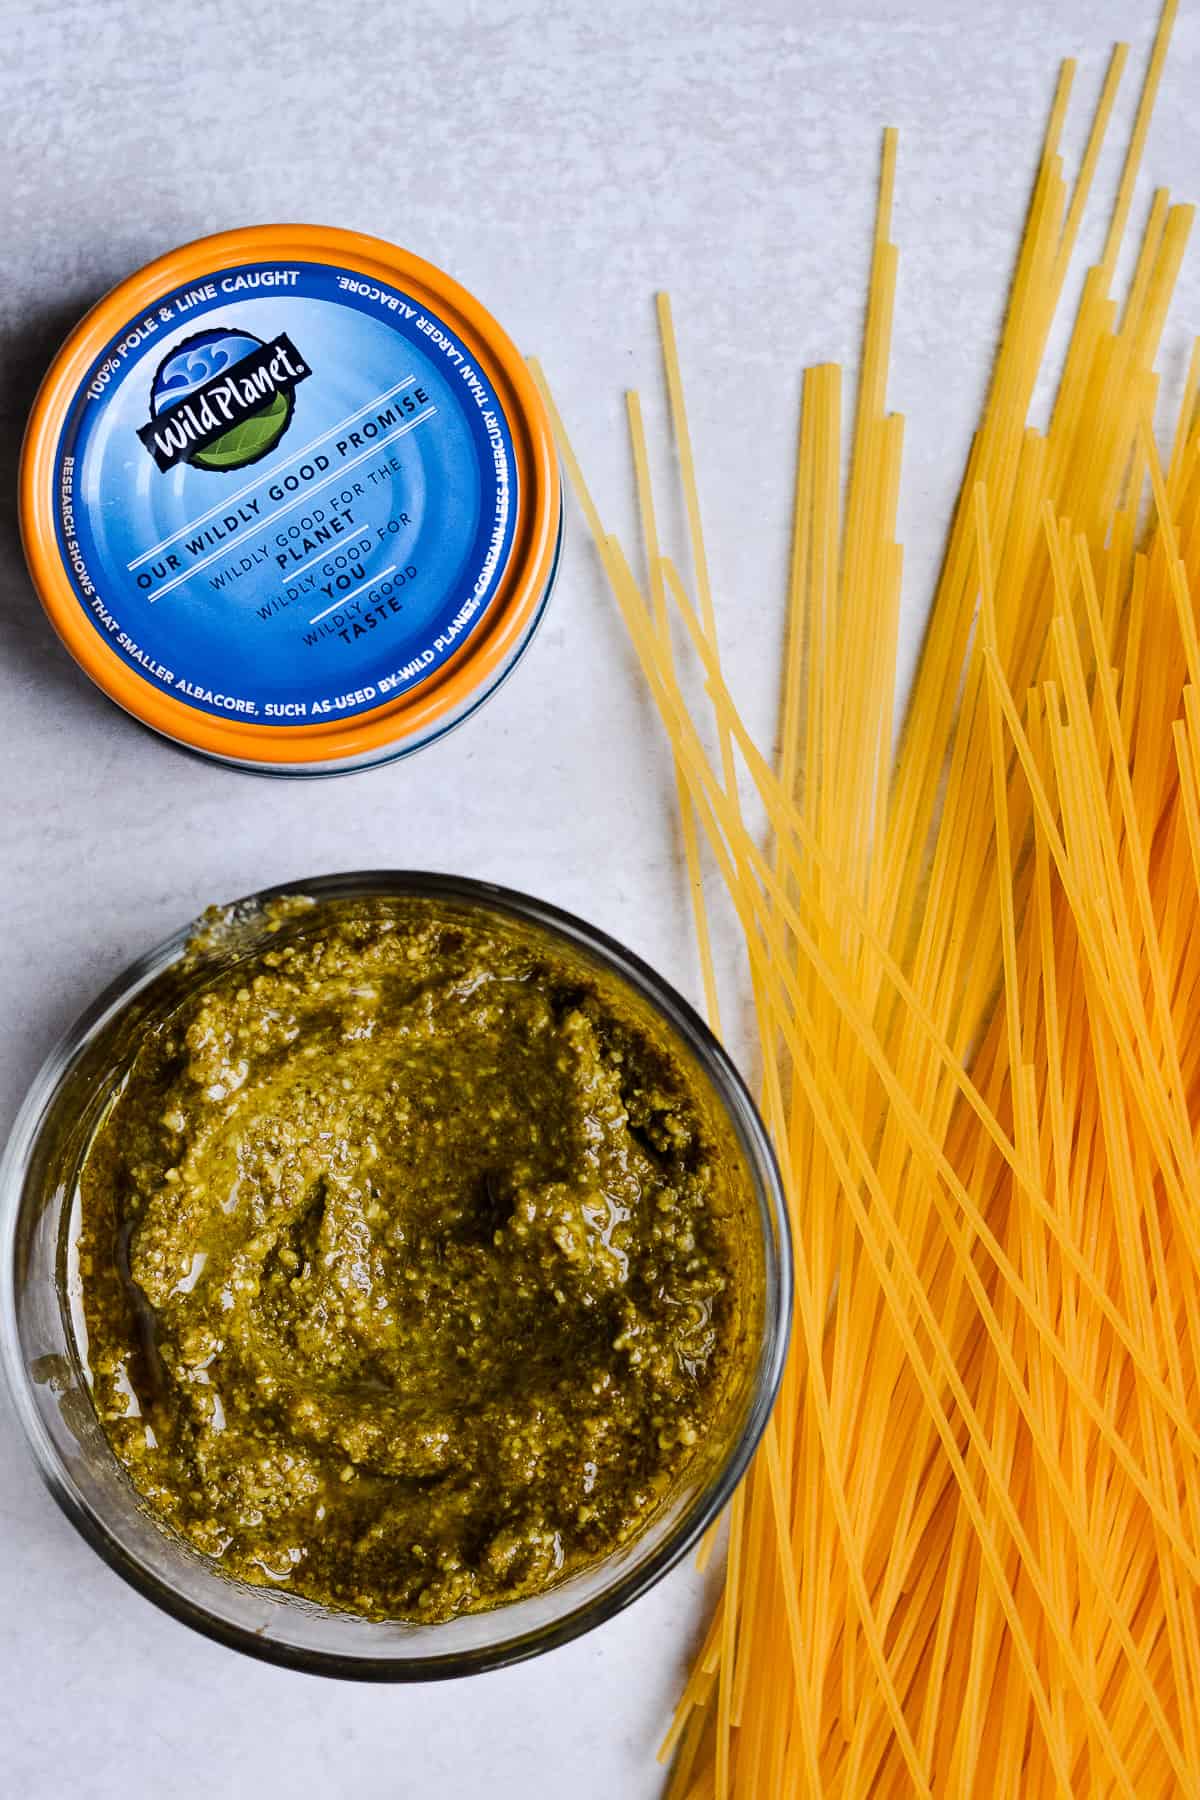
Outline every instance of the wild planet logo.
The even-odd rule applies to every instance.
[[[235,471],[268,455],[286,431],[293,415],[295,386],[313,372],[285,333],[266,342],[243,330],[215,326],[190,337],[166,355],[155,372],[150,399],[151,419],[138,429],[138,437],[164,473],[182,461],[202,470]]]

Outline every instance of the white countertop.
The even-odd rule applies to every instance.
[[[403,865],[468,872],[527,889],[588,915],[699,998],[664,745],[576,514],[559,587],[539,640],[509,686],[456,736],[413,762],[335,782],[286,785],[187,758],[137,728],[86,683],[44,624],[19,557],[11,493],[22,420],[52,348],[90,302],[130,270],[181,241],[238,223],[296,217],[348,225],[404,243],[455,273],[546,366],[606,512],[624,530],[632,512],[622,433],[622,388],[638,381],[653,424],[663,417],[650,298],[663,285],[674,293],[729,670],[751,724],[771,741],[798,371],[804,361],[852,357],[867,260],[880,127],[902,128],[894,228],[902,254],[892,404],[910,416],[901,529],[907,552],[904,660],[914,655],[934,561],[983,383],[1058,57],[1079,52],[1081,98],[1091,100],[1112,40],[1131,35],[1139,68],[1156,9],[1142,0],[1044,0],[1001,8],[966,0],[536,4],[402,6],[353,0],[287,7],[229,0],[148,8],[128,0],[0,1],[6,47],[0,388],[3,566],[0,570],[0,845],[0,1132],[55,1036],[124,963],[213,901],[317,871]],[[412,1691],[320,1682],[240,1659],[160,1615],[101,1565],[47,1499],[0,1399],[0,1788],[36,1800],[360,1797],[364,1800],[648,1800],[662,1789],[652,1756],[713,1594],[684,1568],[616,1622],[544,1660],[485,1678]],[[1147,157],[1153,178],[1200,198],[1200,7],[1186,0]],[[1190,328],[1200,327],[1200,243],[1187,264],[1162,367],[1177,380]],[[723,933],[722,962],[737,981],[732,935]]]

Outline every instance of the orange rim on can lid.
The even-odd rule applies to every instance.
[[[195,751],[262,772],[295,775],[337,773],[406,755],[453,728],[495,690],[528,645],[554,584],[562,529],[561,485],[550,423],[521,355],[480,302],[434,265],[383,241],[334,228],[269,224],[203,238],[141,269],[105,297],[74,330],[47,374],[28,422],[19,486],[22,536],[33,581],[54,627],[77,662],[116,703],[154,730]]]

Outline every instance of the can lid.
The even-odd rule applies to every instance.
[[[383,241],[330,227],[268,225],[221,233],[176,250],[125,280],[87,315],[58,354],[36,399],[24,443],[20,496],[22,536],[33,579],[51,621],[76,660],[111,698],[152,728],[195,749],[235,761],[300,767],[379,757],[437,732],[509,664],[537,616],[554,564],[562,501],[550,422],[519,352],[479,302],[436,267]]]

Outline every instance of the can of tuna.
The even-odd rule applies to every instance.
[[[481,705],[512,669],[532,637],[552,589],[562,534],[561,488],[550,423],[521,355],[477,299],[433,265],[382,241],[327,227],[272,225],[229,232],[185,246],[139,271],[102,300],[72,334],[47,374],[31,415],[22,458],[20,509],[26,557],[44,608],[69,651],[107,695],[150,728],[190,749],[251,770],[295,777],[339,773],[409,754],[444,734]]]

